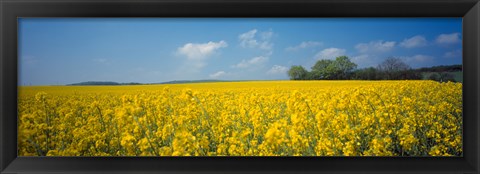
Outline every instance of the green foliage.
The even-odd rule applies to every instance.
[[[452,82],[456,82],[456,81],[453,75],[449,73],[445,72],[441,72],[440,75],[440,81],[442,82],[446,82],[450,81]]]
[[[315,65],[310,69],[312,69],[311,76],[313,79],[314,80],[325,79],[329,79],[332,77],[330,77],[334,72],[335,71],[334,66],[334,62],[331,60],[321,59],[323,60],[318,60]]]
[[[398,80],[420,80],[422,79],[422,75],[421,72],[411,69],[407,69],[409,70],[402,71],[401,70],[400,75]]]
[[[441,65],[443,66],[438,66],[428,67],[420,68],[419,71],[424,72],[456,72],[461,71],[463,70],[462,65]]]
[[[449,72],[444,72],[436,73],[438,72],[427,73],[427,78],[428,80],[432,80],[440,82],[457,82],[457,80],[455,78],[454,74],[453,74]]]
[[[304,67],[300,66],[292,66],[288,72],[287,72],[291,80],[306,80],[307,78],[308,71],[307,70],[306,71]]]
[[[312,71],[308,77],[311,77],[308,79],[317,80],[341,80],[350,79],[352,72],[357,66],[355,63],[351,62],[349,58],[346,56],[341,56],[333,60],[322,59],[317,61],[316,64],[312,67]]]
[[[428,78],[429,80],[440,81],[440,75],[439,77],[438,73],[433,73],[429,75]]]
[[[343,79],[341,80],[349,79],[351,75],[351,73],[357,66],[355,63],[351,62],[349,58],[346,56],[339,56],[341,57],[337,57],[335,61],[334,60],[335,67],[337,70],[335,73],[337,77],[337,79]]]
[[[292,66],[288,72],[288,74],[291,80],[413,80],[428,79],[443,82],[451,81],[452,82],[462,81],[461,65],[436,66],[428,68],[413,69],[400,58],[390,57],[381,63],[376,68],[372,67],[357,69],[357,65],[351,61],[347,56],[339,56],[334,60],[322,59],[317,61],[311,68],[310,72],[301,66]],[[438,71],[440,72],[425,72],[426,70]]]
[[[367,68],[359,69],[353,72],[354,76],[353,79],[360,80],[378,80],[382,77],[379,76],[381,76],[379,72],[376,68],[371,67]]]

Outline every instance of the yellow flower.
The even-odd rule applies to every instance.
[[[336,155],[355,156],[451,156],[459,156],[463,155],[462,122],[462,83],[441,83],[430,81],[254,81],[248,82],[197,83],[193,84],[158,85],[139,85],[111,87],[100,86],[92,87],[77,86],[19,87],[18,110],[18,156],[69,156],[149,156],[153,155],[168,156],[203,156],[207,155],[222,156],[227,155],[244,156],[332,156]]]

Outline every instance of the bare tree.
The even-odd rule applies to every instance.
[[[377,69],[385,75],[384,79],[390,79],[388,80],[397,79],[401,79],[402,73],[412,68],[408,65],[402,60],[398,58],[392,57],[390,57],[388,58],[380,64],[378,65]]]

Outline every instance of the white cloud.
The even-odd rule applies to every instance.
[[[434,61],[434,57],[431,56],[418,54],[418,55],[411,56],[407,57],[399,57],[405,61],[405,63],[406,63],[412,67],[420,67],[426,65],[426,63],[430,63]]]
[[[360,43],[355,46],[355,47],[360,53],[375,52],[384,52],[389,51],[395,47],[396,42],[392,41],[384,41],[381,40],[377,41],[372,41],[368,43]]]
[[[462,57],[462,50],[460,49],[456,50],[450,52],[446,52],[444,55],[445,58],[455,58]]]
[[[433,59],[433,57],[432,56],[422,55],[415,55],[411,57],[410,56],[410,60],[412,60],[416,62],[425,62],[432,61]]]
[[[362,54],[354,56],[351,57],[351,61],[357,64],[357,68],[361,68],[376,67],[384,61],[387,57],[382,55],[372,54]]]
[[[207,43],[188,43],[181,47],[177,48],[177,53],[185,56],[190,60],[200,60],[204,59],[217,51],[218,49],[223,48],[228,46],[228,45],[224,40],[217,42],[213,42],[211,41]]]
[[[409,38],[403,40],[399,45],[406,48],[412,48],[425,46],[427,43],[427,41],[425,37],[419,35]]]
[[[263,32],[259,34],[261,36],[257,37],[256,36],[256,35],[258,31],[254,29],[242,34],[238,36],[240,43],[241,46],[247,48],[258,48],[264,50],[271,50],[273,47],[273,43],[269,42],[274,33],[271,31]]]
[[[307,48],[312,47],[319,46],[323,45],[323,43],[314,41],[305,41],[301,43],[300,44],[295,46],[288,47],[284,50],[291,51],[296,51],[298,50]]]
[[[209,75],[210,78],[216,79],[227,74],[227,73],[223,71],[219,71],[215,73]]]
[[[369,67],[376,67],[378,63],[378,57],[374,57],[370,55],[366,54],[362,54],[362,55],[353,56],[350,60],[358,65],[358,68]]]
[[[449,34],[440,34],[436,39],[436,43],[441,44],[450,44],[459,43],[461,41],[460,37],[460,33],[453,33]]]
[[[363,61],[368,60],[369,56],[368,54],[364,54],[360,55],[352,57],[352,61]]]
[[[272,37],[274,33],[272,31],[268,31],[266,32],[262,32],[261,35],[262,40],[270,40]]]
[[[177,69],[177,74],[182,74],[185,76],[189,75],[198,74],[200,70],[208,64],[207,60],[211,55],[216,53],[220,49],[228,46],[227,42],[223,41],[215,42],[211,41],[206,43],[188,43],[183,46],[178,48],[176,54],[187,57],[182,64]]]
[[[243,47],[254,47],[259,44],[258,43],[254,38],[255,38],[255,33],[256,35],[257,31],[256,29],[249,31],[245,33],[239,35],[238,37],[240,41],[240,45]]]
[[[262,64],[267,61],[270,58],[262,56],[257,56],[259,57],[255,57],[249,60],[247,60],[243,59],[240,63],[237,64],[232,66],[232,67],[237,68],[247,68],[257,66]]]
[[[315,59],[335,59],[335,58],[340,56],[344,56],[346,55],[346,51],[345,49],[335,48],[328,48],[319,52],[315,55]]]
[[[261,42],[259,48],[263,50],[271,50],[273,46],[273,44],[269,42]]]
[[[288,70],[288,68],[283,66],[278,65],[274,65],[271,69],[267,71],[267,74],[285,74]]]

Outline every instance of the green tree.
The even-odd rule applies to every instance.
[[[440,77],[438,73],[433,73],[429,75],[428,78],[429,80],[440,81]]]
[[[306,80],[308,72],[303,66],[298,66],[294,65],[289,69],[287,73],[291,80]]]
[[[336,73],[335,71],[336,79],[343,79],[341,80],[349,79],[351,78],[351,74],[354,69],[358,67],[357,66],[355,63],[351,62],[349,58],[346,56],[340,56],[339,58],[338,56],[334,62],[334,65],[337,72]]]
[[[408,70],[402,71],[400,79],[403,80],[421,80],[422,78],[422,73],[417,70],[410,69]]]
[[[311,76],[313,80],[328,79],[332,77],[330,76],[334,73],[331,71],[335,71],[334,68],[333,63],[334,65],[334,61],[326,59],[321,59],[316,62],[314,66],[312,66]]]
[[[446,82],[450,81],[452,82],[456,82],[456,81],[453,75],[447,72],[441,72],[439,76],[440,78],[439,77],[440,82]]]
[[[354,78],[358,80],[378,80],[380,78],[377,69],[373,67],[368,67],[370,68],[365,68],[356,70],[354,73]]]
[[[343,79],[350,79],[351,77],[352,72],[357,66],[355,63],[351,62],[349,58],[346,56],[340,56],[333,60],[329,60],[325,59],[319,60],[316,63],[312,68],[312,77],[315,79],[326,79],[331,80],[336,79],[334,80]]]

